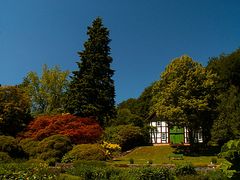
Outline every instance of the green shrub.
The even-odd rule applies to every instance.
[[[40,164],[46,166],[47,166],[47,165],[46,161],[45,161],[41,159],[31,159],[25,162],[25,164],[31,165],[38,164],[39,165]]]
[[[179,176],[178,175],[177,180],[221,180],[219,179],[211,179],[207,176],[203,174],[199,174],[195,175],[191,175]]]
[[[177,176],[192,175],[196,174],[196,170],[195,169],[192,165],[193,164],[179,164],[181,165],[177,165],[175,169],[175,173]]]
[[[83,179],[90,180],[94,179],[113,180],[173,180],[174,176],[170,169],[162,167],[158,168],[149,167],[135,168],[129,169],[131,168],[114,168],[110,166],[107,166],[106,163],[99,162],[93,161],[80,161],[76,163],[74,163],[74,167],[70,169],[67,169],[67,174],[71,174],[72,175],[81,177]]]
[[[4,152],[0,152],[0,163],[7,163],[12,161],[13,159],[7,154],[9,153]]]
[[[234,169],[232,169],[232,163],[228,161],[223,161],[220,166],[219,169],[224,175],[230,179],[235,175],[237,171]]]
[[[132,158],[130,158],[129,161],[130,164],[134,164],[134,159]]]
[[[211,161],[214,165],[215,164],[217,163],[217,158],[212,158]]]
[[[149,164],[153,164],[153,160],[150,159],[147,163]]]
[[[4,135],[0,136],[0,152],[4,152],[9,153],[7,154],[13,158],[20,158],[24,157],[25,159],[25,155],[23,150],[21,146],[19,146],[17,141],[14,137],[8,136],[2,136]]]
[[[172,173],[168,168],[162,167],[157,168],[149,167],[142,167],[144,168],[131,169],[129,173],[133,178],[140,180],[172,180],[174,179],[174,177]]]
[[[93,160],[77,160],[79,161],[75,161],[73,164],[74,167],[76,167],[83,166],[81,165],[92,167],[90,166],[99,167],[106,167],[107,165],[105,161]]]
[[[108,142],[115,143],[120,145],[123,151],[125,151],[141,145],[143,145],[145,144],[144,139],[145,139],[141,128],[139,127],[134,126],[130,125],[119,125],[121,126],[110,127],[106,128],[103,139]]]
[[[37,141],[31,138],[27,138],[22,140],[19,142],[19,144],[25,152],[29,157],[30,158],[37,158],[38,150],[39,141]]]
[[[230,162],[231,162],[233,166],[232,169],[240,170],[239,163],[240,165],[240,139],[235,139],[237,140],[231,140],[224,144],[221,149],[221,154],[220,152],[219,156],[224,158]]]
[[[68,137],[61,135],[54,135],[44,139],[41,141],[35,141],[34,139],[30,138],[28,138],[21,140],[19,144],[21,145],[25,152],[29,155],[30,159],[41,159],[47,161],[50,165],[54,165],[56,161],[57,162],[60,162],[63,155],[73,148],[70,140]]]
[[[101,145],[105,151],[105,153],[108,158],[109,159],[114,158],[112,157],[116,156],[120,155],[121,151],[121,147],[117,144],[107,143],[109,142],[103,141],[103,143]]]
[[[57,172],[52,172],[50,168],[46,165],[44,164],[40,164],[34,163],[36,164],[22,163],[19,164],[15,163],[8,163],[6,164],[0,164],[0,179],[6,180],[15,179],[13,180],[22,179],[57,179],[57,176],[60,174]]]
[[[46,160],[52,165],[56,163],[54,162],[60,162],[64,154],[68,152],[68,151],[72,149],[72,145],[70,140],[68,137],[61,135],[54,135],[49,137],[48,137],[39,142],[37,149],[37,153],[40,155],[36,156],[41,159]]]
[[[220,170],[215,170],[217,171],[209,171],[205,176],[210,180],[227,180],[231,178],[228,178],[226,174]]]
[[[79,161],[75,163],[74,162],[74,167],[70,169],[67,169],[67,173],[75,176],[79,176],[84,179],[88,180],[103,179],[107,180],[112,179],[119,179],[117,178],[121,171],[122,170],[111,167],[105,165],[107,164],[105,162],[97,161]]]
[[[75,176],[67,174],[60,174],[60,177],[59,175],[58,180],[79,180],[79,177],[77,176]]]
[[[66,154],[65,155],[62,159],[62,162],[66,162],[64,163],[70,162],[74,162],[80,160],[106,160],[106,157],[104,149],[98,144],[81,144],[73,147],[73,149]]]

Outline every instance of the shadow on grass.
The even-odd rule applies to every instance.
[[[172,151],[176,154],[183,154],[185,156],[197,157],[202,156],[216,156],[220,153],[221,147],[217,146],[205,146],[201,144],[196,144],[198,145],[190,146],[179,145],[175,145],[171,146],[176,150]]]

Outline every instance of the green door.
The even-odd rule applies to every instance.
[[[173,133],[171,134],[170,135],[170,142],[174,144],[180,144],[184,142],[184,135],[182,134],[177,134]]]
[[[179,128],[175,126],[174,127],[170,129],[170,143],[176,144],[180,144],[184,142],[184,130],[183,128]]]

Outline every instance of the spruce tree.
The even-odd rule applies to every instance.
[[[112,63],[112,59],[110,55],[110,49],[109,45],[110,41],[109,34],[109,30],[103,26],[101,18],[97,18],[93,21],[92,26],[88,27],[87,35],[89,36],[88,40],[84,44],[84,50],[78,53],[80,57],[80,62],[77,62],[78,67],[78,71],[73,71],[73,76],[71,77],[71,81],[69,91],[69,96],[68,100],[67,107],[68,112],[73,113],[79,116],[84,117],[96,117],[102,127],[107,123],[109,119],[115,117],[115,100],[114,102],[115,93],[114,82],[112,78],[114,72],[109,65]]]

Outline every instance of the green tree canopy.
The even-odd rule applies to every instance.
[[[218,78],[218,84],[217,82],[218,92],[215,94],[218,96],[216,100],[217,106],[217,112],[212,131],[212,142],[216,143],[221,145],[232,139],[238,138],[240,134],[240,98],[239,94],[240,82],[240,48],[235,51],[227,55],[220,55],[219,57],[211,58],[207,67],[210,70],[217,74]]]
[[[138,100],[134,98],[130,98],[126,100],[125,100],[118,104],[117,108],[120,109],[127,109],[133,114],[138,114]]]
[[[218,97],[219,102],[220,102],[217,108],[217,109],[219,113],[217,117],[214,122],[213,127],[211,131],[212,135],[212,141],[217,144],[222,145],[228,141],[240,137],[240,97],[239,90],[240,89],[235,86],[231,86],[228,91],[224,92],[226,93],[221,93]]]
[[[31,120],[30,111],[29,99],[26,93],[20,88],[16,86],[1,86],[0,89],[0,134],[14,136],[24,128],[29,122]]]
[[[68,84],[69,83],[67,78],[70,72],[66,71],[61,71],[59,67],[57,66],[56,66],[51,69],[46,66],[48,65],[44,65],[42,69],[42,74],[40,78],[36,72],[32,72],[28,73],[24,80],[24,81],[21,86],[28,94],[30,98],[31,102],[31,110],[32,114],[36,115],[41,114],[47,114],[63,112],[64,110],[65,95],[67,90]]]
[[[67,106],[68,111],[83,117],[87,117],[92,116],[96,117],[102,126],[115,116],[115,100],[114,102],[115,93],[114,82],[112,78],[114,71],[110,67],[111,62],[112,64],[112,59],[110,55],[110,49],[109,45],[110,41],[109,36],[109,30],[103,26],[101,18],[98,18],[93,21],[92,26],[88,27],[87,35],[89,36],[88,40],[84,44],[85,49],[81,52],[79,52],[80,58],[80,62],[77,63],[79,70],[73,72],[72,80],[71,81]]]
[[[155,84],[155,82],[151,84],[151,85],[144,89],[144,90],[140,96],[137,101],[138,105],[138,112],[137,114],[145,120],[149,117],[150,113],[150,108],[152,105],[153,92],[153,88]]]
[[[115,125],[116,124],[120,125],[127,124],[134,124],[134,125],[142,127],[145,124],[149,122],[145,121],[148,119],[150,113],[149,113],[151,105],[152,96],[153,96],[152,90],[154,85],[154,83],[152,84],[146,88],[144,90],[140,96],[141,97],[135,98],[137,99],[131,98],[126,100],[120,103],[117,107],[117,116]]]
[[[116,118],[112,119],[109,124],[109,125],[113,126],[122,125],[131,125],[129,124],[136,126],[143,127],[144,125],[143,119],[139,116],[135,114],[131,113],[131,111],[127,108],[119,108],[121,109],[117,109],[117,114]]]
[[[221,149],[220,157],[224,157],[226,159],[231,163],[232,163],[233,167],[231,167],[232,169],[237,170],[239,171],[240,169],[239,165],[240,163],[240,139],[233,139],[235,140],[231,140],[224,144]]]
[[[226,90],[232,85],[239,87],[240,87],[240,49],[238,49],[232,53],[229,54],[221,55],[218,57],[211,58],[208,64],[207,68],[209,69],[218,75],[219,81],[218,86],[222,91]]]
[[[215,75],[208,71],[200,64],[194,61],[188,56],[183,56],[174,60],[167,66],[166,70],[162,73],[161,78],[153,87],[153,105],[151,108],[151,113],[155,113],[158,117],[166,121],[171,125],[184,126],[188,127],[190,131],[197,130],[201,127],[205,132],[203,131],[205,143],[209,136],[209,132],[212,125],[211,116],[211,103],[213,99],[214,85],[215,79]],[[190,141],[193,139],[190,132]]]

